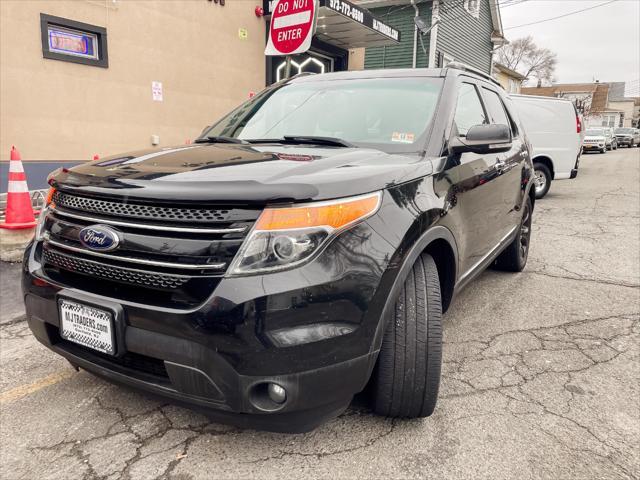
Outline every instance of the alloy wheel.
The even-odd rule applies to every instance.
[[[530,208],[528,204],[525,204],[524,209],[519,238],[520,236],[520,249],[519,247],[520,258],[523,260],[527,258],[530,242],[532,217]]]
[[[545,173],[540,170],[535,170],[534,175],[534,181],[535,185],[536,193],[539,193],[545,190],[547,182],[547,179]]]

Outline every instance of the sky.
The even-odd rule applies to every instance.
[[[533,25],[514,28],[520,25],[543,20],[604,3],[605,0],[591,1],[573,0],[498,0],[504,5],[501,10],[504,33],[509,40],[531,35],[538,46],[548,48],[557,53],[558,62],[555,75],[557,83],[590,82],[597,80],[603,82],[626,81],[627,96],[640,96],[640,0],[618,0],[606,5],[562,18]]]

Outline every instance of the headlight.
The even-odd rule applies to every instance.
[[[377,193],[327,202],[322,202],[286,207],[267,208],[262,213],[249,236],[243,244],[229,270],[229,275],[238,275],[281,270],[296,266],[310,260],[316,254],[333,238],[342,231],[375,213],[379,207],[382,193]]]
[[[47,215],[50,210],[52,206],[52,201],[55,190],[54,188],[50,188],[46,197],[45,202],[41,211],[39,215],[35,231],[35,241],[42,241],[44,238],[44,231],[45,223]]]

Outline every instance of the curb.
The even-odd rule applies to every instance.
[[[16,230],[10,230],[0,229],[0,260],[7,262],[21,262],[25,248],[33,237],[35,228],[28,228],[30,229]]]

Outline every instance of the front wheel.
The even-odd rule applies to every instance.
[[[607,150],[605,146],[604,148],[601,149],[600,152],[602,154],[606,153]]]
[[[380,415],[395,417],[415,418],[430,416],[435,408],[439,388],[442,357],[442,305],[439,279],[436,264],[430,255],[422,254],[414,264],[396,300],[392,318],[388,322],[374,373],[372,377],[373,410]]]
[[[535,193],[536,199],[541,199],[548,193],[552,179],[551,173],[548,167],[541,163],[534,163],[534,177]]]
[[[527,197],[527,199],[523,207],[521,220],[518,233],[512,243],[507,246],[494,262],[494,268],[499,270],[515,272],[521,272],[525,267],[527,262],[531,238],[532,214],[532,208],[531,199]]]

